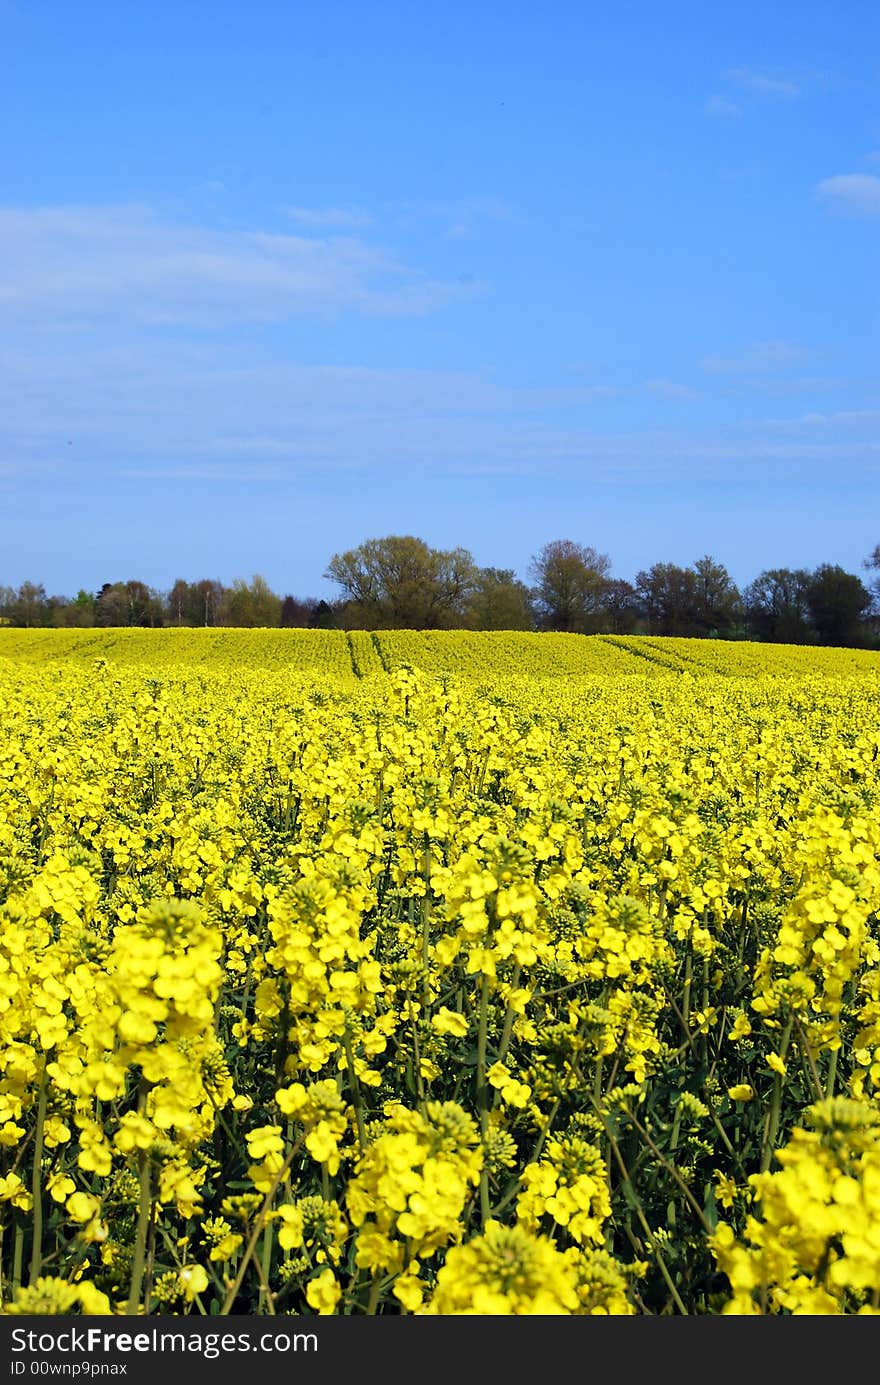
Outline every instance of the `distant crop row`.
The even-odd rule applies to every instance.
[[[121,667],[254,669],[269,672],[285,670],[308,678],[323,673],[336,679],[371,677],[406,665],[436,676],[450,675],[499,681],[508,676],[548,679],[590,675],[610,679],[665,670],[680,673],[713,673],[727,677],[880,675],[880,654],[876,651],[644,636],[573,636],[556,632],[484,631],[375,631],[180,628],[156,630],[133,628],[106,630],[0,629],[0,660],[39,664],[105,662]]]

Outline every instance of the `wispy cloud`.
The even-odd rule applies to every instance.
[[[711,475],[723,463],[827,467],[832,460],[875,475],[878,453],[876,409],[823,407],[820,396],[789,418],[712,418],[710,387],[669,426],[667,410],[652,412],[651,399],[684,399],[688,388],[657,374],[628,396],[643,407],[624,416],[602,386],[513,386],[476,372],[275,362],[239,343],[196,346],[174,337],[157,351],[149,340],[108,349],[83,340],[73,354],[63,333],[27,354],[12,345],[0,353],[0,460],[17,464],[9,485],[82,491],[83,487],[197,482],[220,494],[226,485],[296,487],[307,477],[369,475],[398,479],[416,469],[433,476],[585,477],[609,484],[629,476]],[[767,342],[756,351],[719,359],[726,365],[768,359]],[[718,375],[724,390],[751,386],[751,377]],[[779,360],[778,342],[769,356]]]
[[[349,312],[378,317],[425,314],[467,294],[473,286],[440,282],[398,261],[393,254],[349,235],[315,238],[260,231],[226,231],[159,221],[148,208],[127,206],[0,209],[0,317],[60,322],[117,320],[132,324],[179,324],[211,327],[245,321],[260,322],[282,321],[301,316],[324,318]]]
[[[511,223],[518,220],[517,215],[509,205],[499,199],[488,196],[475,197],[435,201],[408,201],[397,204],[392,208],[408,220],[421,220],[438,221],[444,223],[444,234],[449,239],[458,240],[475,238],[486,224]]]
[[[709,374],[763,374],[789,371],[795,369],[814,358],[815,353],[810,349],[795,343],[783,340],[756,341],[742,351],[730,356],[707,356],[700,362],[701,368]]]
[[[276,483],[284,479],[285,474],[283,468],[260,465],[237,467],[221,464],[200,464],[165,466],[144,466],[124,467],[119,470],[120,479],[183,482],[207,482],[212,484],[261,485]]]
[[[700,397],[697,391],[690,387],[668,379],[659,378],[646,380],[643,388],[656,397],[672,401],[691,401]]]
[[[704,110],[706,114],[716,118],[728,120],[738,120],[742,115],[742,106],[725,97],[714,95],[704,103]]]
[[[819,182],[816,189],[818,197],[835,211],[853,216],[864,217],[880,217],[880,176],[869,174],[851,173],[832,176]]]
[[[490,478],[495,479],[532,477],[541,474],[541,469],[526,464],[501,462],[493,463],[464,463],[447,465],[442,474],[451,477]]]
[[[748,108],[767,102],[792,102],[802,96],[808,85],[817,82],[827,84],[828,78],[818,74],[793,73],[788,71],[770,71],[749,66],[728,67],[721,75],[725,90],[713,94],[704,103],[704,113],[716,119],[735,121],[742,117]]]
[[[362,210],[338,207],[312,208],[288,206],[283,208],[284,215],[297,224],[310,229],[337,228],[359,228],[373,225],[373,217]]]
[[[793,100],[801,94],[802,82],[789,75],[768,72],[750,67],[741,66],[727,69],[723,75],[729,82],[757,96],[788,100]]]
[[[165,478],[208,468],[218,481],[243,475],[291,477],[314,469],[344,471],[369,466],[386,468],[521,460],[526,438],[533,438],[539,455],[548,445],[548,428],[569,425],[578,433],[586,419],[601,415],[603,391],[595,386],[511,386],[475,372],[337,365],[312,365],[272,360],[234,343],[197,349],[175,336],[157,351],[149,340],[123,348],[97,348],[90,340],[79,342],[75,353],[63,336],[42,341],[35,350],[0,349],[0,448],[34,466],[49,463],[57,476],[124,476],[129,479]]]
[[[859,409],[857,410],[837,410],[827,413],[812,411],[795,420],[767,420],[768,424],[778,422],[779,426],[786,427],[801,425],[812,428],[847,427],[858,428],[863,426],[876,428],[880,423],[880,410],[872,409]]]

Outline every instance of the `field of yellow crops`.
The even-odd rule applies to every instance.
[[[0,1304],[3,1314],[846,1314],[880,1312],[880,654],[678,639],[457,632],[262,630],[4,630],[0,631]]]

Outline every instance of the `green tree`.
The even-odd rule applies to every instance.
[[[465,624],[469,602],[476,588],[477,570],[472,556],[463,547],[447,551],[432,548],[419,538],[412,536],[389,536],[368,540],[355,549],[333,555],[324,575],[338,585],[346,603],[342,618],[347,628],[414,628],[418,629],[453,628]]]
[[[693,619],[699,633],[723,635],[732,633],[741,618],[742,609],[740,595],[725,566],[706,554],[692,565],[695,579]]]
[[[132,579],[124,582],[105,583],[95,599],[94,612],[94,624],[104,627],[129,626],[159,626],[163,624],[163,601],[160,595],[140,580]]]
[[[198,623],[197,616],[197,595],[194,591],[192,584],[180,578],[175,581],[166,598],[166,623],[173,626],[192,626]]]
[[[70,614],[73,604],[68,596],[61,594],[54,594],[47,597],[44,609],[44,623],[53,628],[68,628],[72,623]]]
[[[611,579],[606,583],[602,596],[602,633],[624,634],[633,633],[639,626],[641,612],[638,593],[632,584],[622,579]]]
[[[806,594],[806,601],[812,623],[821,644],[842,647],[864,645],[868,640],[868,628],[865,619],[872,606],[872,595],[857,576],[848,572],[839,565],[822,564],[812,573]]]
[[[573,633],[589,633],[601,627],[604,601],[609,583],[610,558],[593,548],[567,539],[548,542],[533,559],[529,570],[534,580],[533,599],[540,628]]]
[[[310,628],[327,629],[338,628],[339,622],[337,618],[338,613],[335,607],[322,598],[316,605],[309,621]]]
[[[93,594],[84,589],[80,588],[67,611],[67,625],[82,628],[92,628],[95,623],[95,598]]]
[[[637,574],[635,583],[649,631],[656,635],[697,637],[712,635],[730,635],[738,626],[741,616],[741,601],[739,593],[726,568],[710,556],[706,555],[687,567],[666,563],[658,563]]]
[[[635,586],[641,601],[649,633],[670,636],[691,636],[698,633],[697,609],[698,597],[698,579],[694,569],[668,563],[656,563],[649,569],[637,572]]]
[[[761,640],[791,644],[801,644],[809,642],[812,636],[807,595],[811,579],[808,571],[804,569],[775,568],[762,571],[743,591],[743,600],[747,628],[750,634]]]
[[[513,569],[478,568],[475,579],[474,589],[469,601],[467,611],[467,623],[470,628],[482,630],[531,630],[534,626],[534,617],[529,590],[525,584],[516,579]]]
[[[235,579],[226,597],[226,623],[232,626],[247,627],[279,627],[281,619],[281,598],[273,592],[264,578],[256,573],[249,583],[241,579]]]
[[[228,592],[223,583],[216,579],[200,579],[192,585],[197,596],[198,618],[194,623],[207,627],[224,625],[226,617],[226,607]]]
[[[309,627],[319,601],[315,598],[300,599],[288,593],[281,602],[280,625],[284,628],[302,628]]]
[[[47,614],[47,597],[44,585],[25,580],[15,592],[12,605],[11,623],[28,628],[38,626],[45,623]]]
[[[216,579],[203,579],[192,582],[178,578],[166,596],[164,604],[166,623],[177,626],[213,626],[223,624],[225,615],[226,588]]]

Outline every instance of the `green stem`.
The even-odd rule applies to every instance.
[[[713,1234],[713,1228],[705,1216],[704,1212],[674,1165],[661,1152],[647,1130],[627,1106],[623,1105],[623,1110],[649,1148],[681,1189],[695,1214],[698,1218],[707,1234]]]
[[[817,1101],[822,1100],[824,1093],[816,1062],[809,1047],[807,1036],[799,1020],[797,1026],[799,1047],[807,1067]]]
[[[516,1017],[516,1013],[510,1004],[507,1004],[498,1054],[498,1060],[504,1062],[508,1050],[512,1034],[512,1029]],[[512,990],[516,990],[518,986],[522,967],[517,963],[514,968],[510,984]]]
[[[42,1266],[42,1241],[43,1219],[42,1194],[42,1160],[47,1099],[46,1060],[44,1056],[39,1090],[31,1184],[33,1204],[32,1211],[32,1250],[30,1268],[30,1283],[34,1284],[40,1274]]]
[[[670,1138],[670,1150],[674,1152],[677,1148],[678,1143],[680,1136],[680,1124],[682,1107],[680,1099],[676,1104],[671,1133]]]
[[[476,1096],[480,1119],[481,1135],[485,1146],[489,1127],[489,1113],[486,1075],[489,979],[484,973],[481,983],[478,1020],[476,1076]],[[488,1171],[484,1154],[483,1166],[480,1181],[480,1200],[482,1224],[484,1227],[490,1216],[489,1188]]]
[[[152,1202],[151,1189],[151,1163],[147,1150],[139,1150],[138,1157],[139,1197],[137,1222],[128,1300],[126,1310],[126,1315],[135,1315],[139,1314],[146,1255],[146,1247]]]
[[[413,1010],[413,1006],[410,1002],[410,1026],[413,1048],[413,1082],[408,1083],[411,1090],[414,1082],[417,1103],[420,1110],[424,1112],[425,1091],[421,1068],[421,1056],[417,1022]]]
[[[827,1079],[825,1089],[825,1094],[828,1099],[833,1096],[836,1078],[838,1054],[839,1050],[835,1049],[831,1052],[829,1062]]]
[[[143,1284],[143,1295],[145,1304],[149,1305],[153,1287],[155,1263],[156,1237],[156,1217],[151,1213],[149,1222],[145,1270]]]
[[[619,1168],[625,1184],[629,1188],[630,1201],[675,1305],[682,1316],[688,1316],[687,1309],[676,1287],[664,1258],[658,1247],[644,1212],[642,1204],[633,1184],[627,1167],[615,1138],[601,1110],[597,1106],[597,1112],[604,1125],[609,1144]]]
[[[704,1015],[709,1006],[709,959],[705,955],[703,959],[702,1008]],[[708,1068],[709,1062],[709,1032],[707,1028],[705,1033],[700,1035],[700,1041],[703,1065]],[[704,927],[706,923],[706,911],[703,915]]]
[[[349,1078],[358,1131],[359,1150],[362,1154],[366,1146],[366,1142],[364,1118],[364,1104],[359,1082],[356,1073],[350,1030],[346,1027],[344,1034],[344,1045]]]
[[[421,904],[421,938],[422,982],[422,1003],[423,1009],[427,1009],[430,997],[429,977],[430,973],[429,965],[431,862],[430,842],[426,833],[423,864],[424,893]]]
[[[24,1238],[24,1231],[21,1219],[16,1220],[13,1248],[13,1260],[11,1286],[14,1292],[20,1287],[22,1279],[22,1273]]]
[[[257,1269],[261,1284],[259,1296],[260,1304],[258,1312],[262,1311],[264,1306],[267,1315],[275,1315],[274,1300],[270,1290],[269,1283],[273,1238],[273,1223],[268,1221],[263,1233],[263,1242],[261,1259],[253,1261]]]
[[[540,1131],[533,1146],[529,1159],[529,1163],[537,1163],[540,1157],[543,1148],[561,1104],[561,1097],[556,1097],[547,1119]]]
[[[690,1030],[689,1025],[692,983],[692,954],[689,947],[685,963],[685,974],[683,988],[682,1017],[686,1035],[690,1037]]]
[[[126,1315],[139,1314],[146,1257],[146,1246],[152,1208],[152,1172],[150,1156],[146,1150],[138,1149],[139,1202]],[[138,1092],[138,1111],[143,1116],[150,1084],[142,1075]]]
[[[773,1154],[780,1121],[783,1084],[783,1074],[775,1072],[771,1105],[768,1115],[764,1138],[760,1170],[765,1173],[769,1168]],[[780,1047],[780,1056],[784,1061],[793,1028],[794,1018],[790,1017],[787,1023]]]
[[[229,1315],[234,1304],[249,1263],[253,1256],[277,1190],[289,1171],[292,1163],[301,1146],[301,1137],[292,1147],[266,1193],[240,1264],[235,1278],[229,1288],[219,1311],[219,1315]],[[326,1165],[322,1165],[322,1173],[326,1173]]]
[[[376,1315],[381,1287],[381,1279],[378,1274],[374,1274],[371,1281],[369,1296],[365,1311],[368,1316]]]

